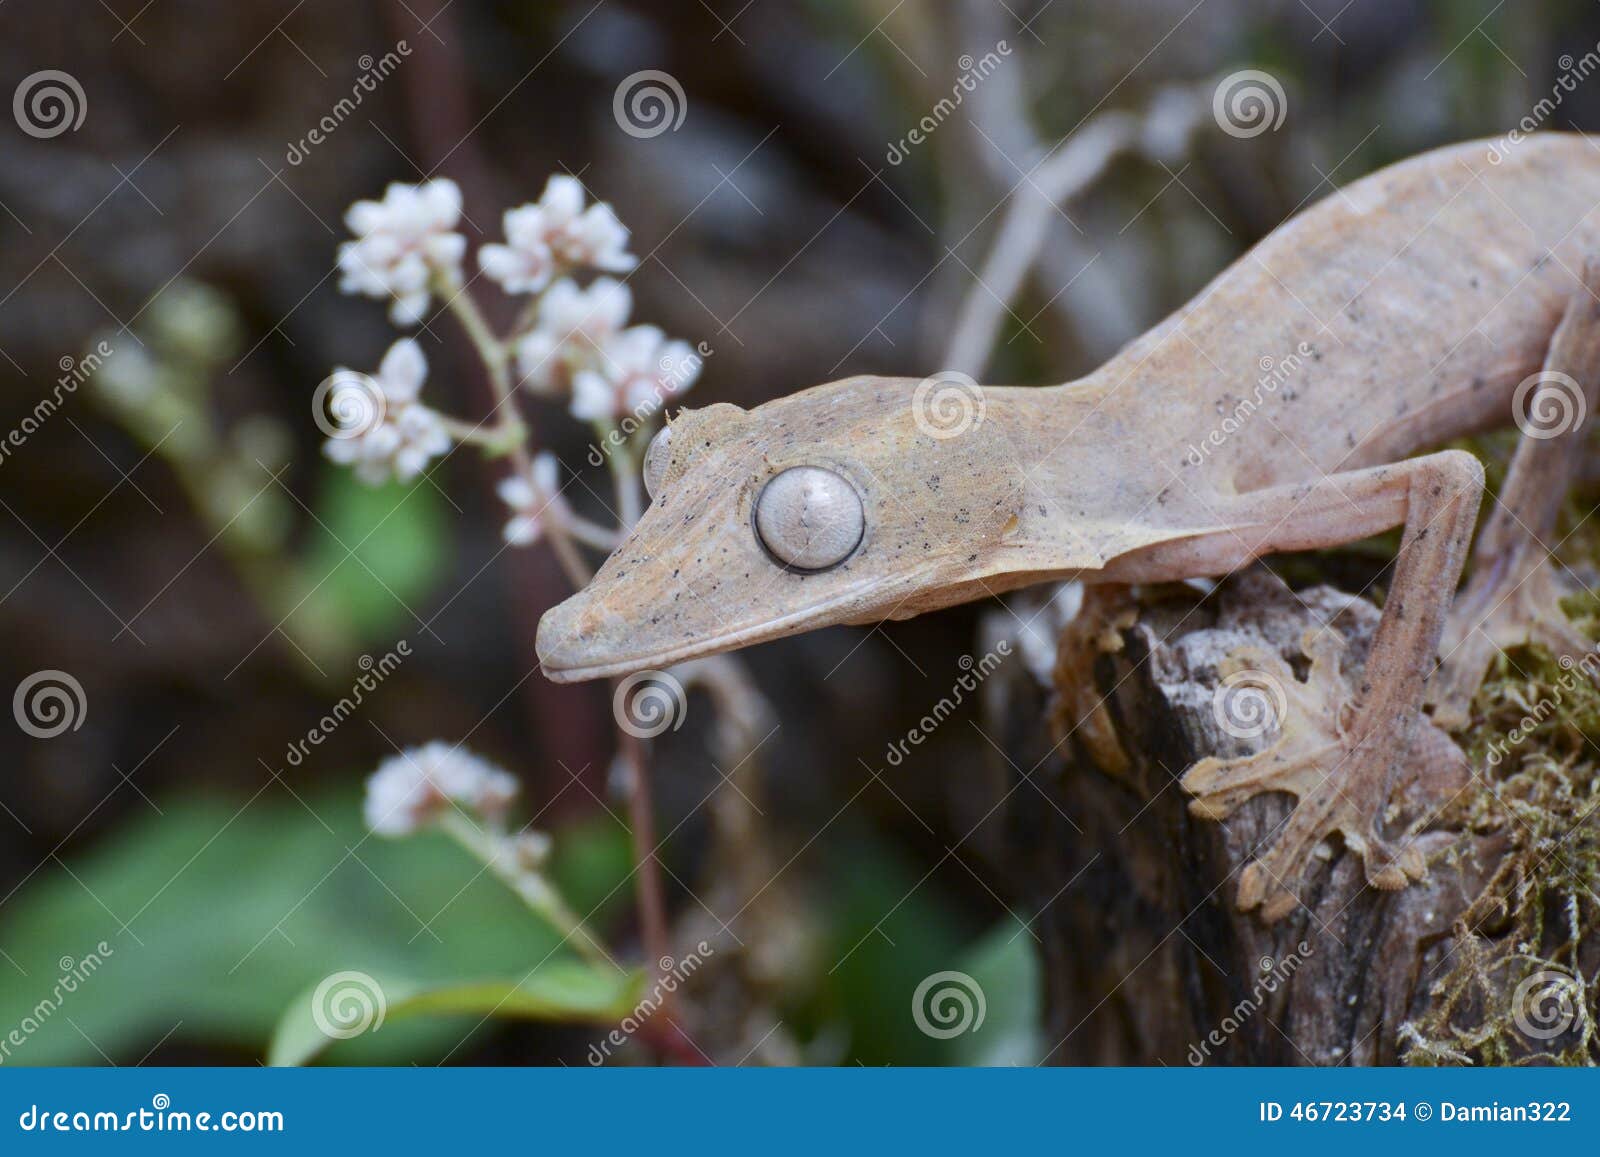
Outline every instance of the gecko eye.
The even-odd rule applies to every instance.
[[[643,479],[646,490],[652,502],[657,499],[669,461],[670,428],[664,427],[653,437],[646,450],[643,466]]]
[[[850,556],[862,540],[866,524],[861,499],[852,485],[834,471],[812,466],[796,466],[777,475],[766,484],[757,499],[754,516],[755,529],[764,547],[779,563],[797,570],[816,571],[831,568]]]

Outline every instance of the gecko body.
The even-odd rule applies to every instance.
[[[1554,405],[1592,412],[1600,365],[1597,285],[1586,262],[1600,251],[1600,154],[1575,135],[1549,134],[1526,139],[1506,156],[1480,141],[1439,150],[1382,170],[1330,195],[1262,240],[1183,307],[1085,379],[1050,388],[964,387],[947,382],[855,376],[745,410],[722,404],[680,414],[652,447],[645,472],[655,501],[589,586],[544,616],[536,644],[545,673],[560,681],[624,674],[834,624],[900,619],[1039,582],[1133,583],[1229,574],[1267,553],[1335,546],[1401,525],[1405,532],[1361,690],[1329,731],[1237,761],[1206,760],[1185,778],[1199,812],[1218,818],[1258,791],[1293,791],[1301,803],[1275,845],[1243,874],[1239,900],[1274,916],[1288,910],[1308,852],[1331,831],[1364,856],[1374,886],[1399,887],[1424,869],[1410,848],[1383,838],[1378,817],[1422,721],[1423,682],[1442,649],[1448,656],[1432,687],[1437,720],[1458,723],[1495,646],[1532,637],[1566,650],[1581,644],[1553,606],[1557,588],[1538,538],[1550,531],[1583,425],[1523,440],[1502,507],[1485,520],[1474,579],[1446,621],[1478,511],[1483,469],[1463,450],[1425,451]]]

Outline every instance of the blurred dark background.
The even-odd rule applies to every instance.
[[[0,727],[0,1035],[29,1014],[66,966],[105,941],[115,954],[7,1063],[252,1063],[290,1000],[336,968],[389,967],[435,976],[517,966],[550,943],[494,883],[445,843],[362,838],[360,781],[398,745],[462,738],[523,781],[526,812],[556,836],[556,877],[596,925],[625,958],[640,955],[626,878],[630,852],[613,789],[611,713],[604,685],[557,689],[538,676],[531,641],[539,613],[566,589],[544,548],[501,554],[492,470],[462,454],[410,490],[364,491],[322,458],[308,397],[334,365],[373,366],[394,336],[379,303],[338,294],[334,262],[347,206],[396,182],[447,174],[463,186],[469,238],[498,236],[500,210],[536,197],[550,173],[574,173],[633,230],[635,316],[713,351],[688,403],[757,402],[849,373],[933,373],[1015,191],[1047,153],[1102,111],[1146,111],[1175,85],[1208,95],[1223,74],[1259,68],[1286,91],[1283,126],[1245,139],[1203,123],[1169,158],[1123,157],[1058,215],[994,348],[984,380],[1047,384],[1084,372],[1181,302],[1288,213],[1383,164],[1442,143],[1506,132],[1555,89],[1562,97],[1540,128],[1593,127],[1600,82],[1556,83],[1600,38],[1594,1],[1296,0],[876,0],[460,0],[8,2],[0,10],[0,76],[8,93],[40,69],[68,72],[85,94],[82,125],[47,139],[0,125],[0,428],[16,430],[97,339],[158,364],[119,361],[124,404],[80,387],[0,462],[0,691],[43,669],[70,673],[84,691],[82,726],[46,740]],[[869,631],[836,630],[761,648],[747,657],[781,724],[759,759],[774,874],[762,917],[705,903],[713,864],[703,803],[722,778],[706,756],[706,710],[657,744],[655,798],[674,920],[771,943],[770,985],[713,984],[696,997],[721,1061],[757,1052],[760,1024],[782,1025],[783,1059],[835,1062],[1029,1060],[1037,970],[1029,930],[988,863],[1004,819],[993,811],[998,751],[977,727],[975,702],[897,767],[884,749],[949,689],[988,612],[981,605]],[[474,1017],[401,1023],[333,1054],[360,1061],[581,1062],[593,1028],[482,1024]],[[904,1012],[918,980],[943,968],[986,977],[995,1032],[952,1044],[921,1035]],[[619,130],[612,101],[622,79],[645,68],[670,73],[686,95],[682,126],[645,140]],[[433,365],[429,396],[452,413],[482,414],[489,399],[456,330],[431,321],[416,331]],[[413,655],[298,767],[284,753],[351,686],[360,656],[380,657],[404,638]],[[885,157],[976,57],[1004,39],[1013,51],[973,97],[898,165]],[[367,68],[402,40],[410,53],[320,145],[293,151]],[[578,424],[531,409],[543,440],[580,473],[589,439]]]

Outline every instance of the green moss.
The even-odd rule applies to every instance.
[[[1440,827],[1462,833],[1450,856],[1464,878],[1488,880],[1455,924],[1424,1014],[1400,1029],[1403,1058],[1409,1064],[1600,1064],[1600,988],[1594,975],[1600,958],[1600,686],[1582,664],[1557,662],[1543,647],[1527,646],[1499,655],[1473,704],[1472,725],[1458,738],[1477,771],[1472,785],[1441,818]],[[1560,556],[1571,567],[1592,569],[1600,555],[1600,529],[1590,507],[1569,511]],[[1563,607],[1588,638],[1600,637],[1600,596],[1590,589],[1565,599]]]

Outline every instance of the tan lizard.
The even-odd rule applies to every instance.
[[[834,624],[900,619],[1038,582],[1136,583],[1228,574],[1266,553],[1331,547],[1403,526],[1381,623],[1354,699],[1283,730],[1296,738],[1251,757],[1200,764],[1185,778],[1199,813],[1216,817],[1261,791],[1293,791],[1299,802],[1274,844],[1242,873],[1238,901],[1273,918],[1289,909],[1310,852],[1334,831],[1364,859],[1370,884],[1395,889],[1425,872],[1419,855],[1382,834],[1385,803],[1422,724],[1425,682],[1445,639],[1445,661],[1433,683],[1436,720],[1459,724],[1496,646],[1534,636],[1564,651],[1588,645],[1562,619],[1545,546],[1579,446],[1580,422],[1560,436],[1523,438],[1502,500],[1486,518],[1472,580],[1446,623],[1479,506],[1484,471],[1464,450],[1419,453],[1471,432],[1512,423],[1514,404],[1538,422],[1554,407],[1593,411],[1600,369],[1600,243],[1600,153],[1576,135],[1544,134],[1492,153],[1490,141],[1453,146],[1392,166],[1340,190],[1274,231],[1177,312],[1087,378],[1052,388],[930,387],[908,379],[852,377],[745,410],[724,403],[681,413],[650,447],[644,472],[654,503],[588,587],[545,615],[536,642],[543,670],[559,682],[619,675]],[[1273,359],[1275,385],[1262,390],[1264,359]]]

